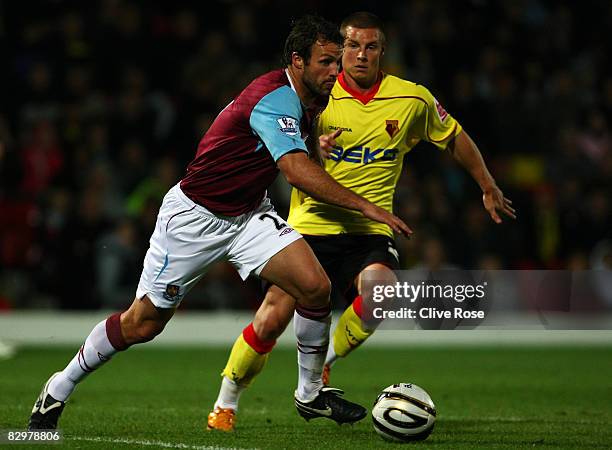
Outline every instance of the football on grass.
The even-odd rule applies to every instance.
[[[374,427],[377,433],[387,440],[404,442],[408,441],[423,440],[427,438],[433,430],[436,419],[436,411],[434,403],[427,392],[419,386],[409,383],[399,383],[387,387],[380,393],[375,402],[372,411],[372,416]]]

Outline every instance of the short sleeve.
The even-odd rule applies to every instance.
[[[442,150],[446,149],[448,143],[462,131],[461,125],[448,113],[426,87],[420,86],[421,89],[420,96],[424,102],[421,120],[419,122],[418,132],[421,139],[430,142]]]
[[[300,123],[303,113],[299,98],[289,86],[282,86],[266,95],[259,101],[251,112],[250,121],[251,128],[261,139],[275,161],[287,153],[297,149],[308,152],[304,141],[301,136]]]

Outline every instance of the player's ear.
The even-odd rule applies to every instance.
[[[298,69],[303,69],[304,65],[304,63],[303,59],[297,52],[293,52],[292,55],[292,64]]]

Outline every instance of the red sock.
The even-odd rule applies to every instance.
[[[259,338],[254,329],[252,321],[242,332],[244,340],[257,352],[261,354],[269,353],[275,345],[276,340],[268,341],[264,341]]]

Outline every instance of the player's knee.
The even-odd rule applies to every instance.
[[[126,342],[130,345],[147,342],[152,340],[164,330],[165,322],[153,320],[144,320],[140,321],[128,319],[122,323],[122,332]]]
[[[147,320],[142,323],[137,327],[136,332],[137,337],[140,343],[148,342],[152,340],[163,331],[166,323],[158,321],[151,320]]]
[[[288,321],[286,320],[278,314],[268,314],[264,317],[257,317],[253,323],[256,334],[263,341],[272,341],[277,339],[284,331],[287,325]]]
[[[324,273],[309,277],[304,281],[302,287],[302,298],[300,303],[306,306],[317,307],[326,305],[329,301],[331,290],[331,283],[328,277]]]

